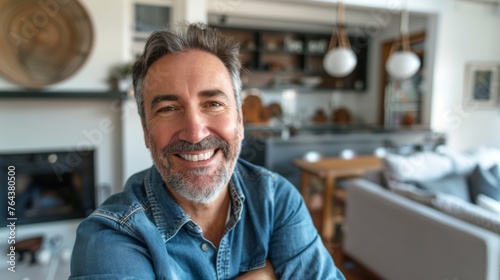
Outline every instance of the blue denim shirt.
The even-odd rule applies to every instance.
[[[71,264],[71,279],[232,279],[246,272],[264,267],[266,259],[270,260],[279,279],[345,279],[335,266],[330,255],[324,246],[312,222],[311,218],[297,189],[282,177],[263,168],[255,166],[239,159],[229,185],[231,197],[231,213],[218,249],[203,237],[201,228],[183,211],[166,189],[160,175],[155,167],[134,175],[127,182],[123,192],[113,195],[79,226]]]

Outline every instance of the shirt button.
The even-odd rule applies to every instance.
[[[202,243],[201,248],[203,251],[207,251],[209,249],[209,245],[206,243]]]

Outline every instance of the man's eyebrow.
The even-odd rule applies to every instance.
[[[161,95],[155,96],[151,102],[151,108],[153,108],[159,103],[165,101],[175,101],[179,100],[179,97],[176,95],[164,94],[166,95]]]
[[[199,95],[201,97],[207,98],[214,97],[222,97],[226,100],[229,100],[229,98],[226,93],[220,90],[216,89],[212,89],[208,90],[205,90],[200,92]]]

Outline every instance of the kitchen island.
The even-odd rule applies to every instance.
[[[303,126],[299,128],[279,128],[279,127],[247,125],[245,129],[245,138],[243,142],[241,157],[251,162],[265,167],[280,174],[288,179],[298,188],[300,181],[299,169],[292,164],[294,159],[302,158],[307,154],[311,152],[330,157],[340,156],[341,152],[347,149],[351,150],[358,155],[366,155],[373,154],[378,149],[383,148],[389,152],[394,152],[402,154],[409,153],[415,150],[430,150],[441,144],[444,144],[445,135],[426,129],[409,129],[387,130],[370,127],[338,126]]]

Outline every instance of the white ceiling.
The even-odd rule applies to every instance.
[[[216,9],[209,10],[209,14],[208,19],[211,24],[219,24],[221,14],[227,16],[226,24],[230,26],[241,26],[259,28],[269,28],[270,26],[277,29],[310,30],[314,30],[320,32],[330,32],[337,21],[337,3],[332,0],[242,0],[241,5],[246,5],[244,9],[240,6],[223,13],[219,13]],[[364,28],[375,22],[379,25],[395,26],[399,26],[401,6],[395,5],[389,9],[383,9],[364,6],[345,5],[345,23],[347,32],[360,27]],[[410,12],[410,24],[416,23],[420,26],[422,22],[427,22],[429,15],[421,13]]]

